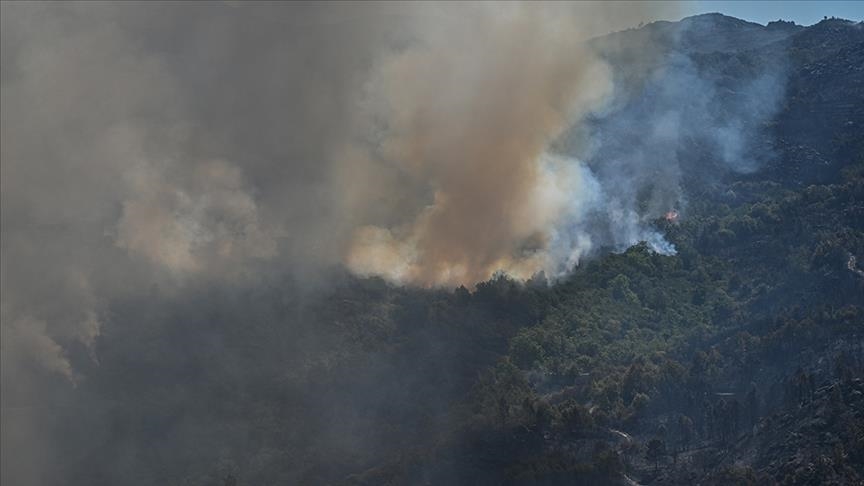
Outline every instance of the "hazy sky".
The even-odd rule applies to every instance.
[[[819,22],[825,16],[832,16],[859,21],[864,20],[864,1],[859,0],[845,1],[746,1],[698,0],[696,1],[682,2],[684,16],[703,13],[716,12],[761,24],[780,19],[793,21],[801,25],[811,25]]]

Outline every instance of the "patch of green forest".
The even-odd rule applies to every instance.
[[[707,484],[754,483],[771,478],[790,484],[840,484],[861,480],[864,443],[864,404],[861,394],[864,363],[864,281],[853,257],[864,250],[864,182],[861,163],[844,170],[842,183],[771,191],[769,187],[745,188],[764,195],[751,202],[700,209],[680,223],[657,222],[680,250],[676,256],[659,256],[642,245],[586,263],[563,282],[548,288],[517,284],[502,276],[481,286],[468,300],[506,303],[528,323],[509,338],[506,351],[480,376],[462,410],[465,422],[444,446],[412,468],[401,465],[393,484],[412,483],[427,475],[446,482],[449,473],[476,483],[558,484],[567,478],[599,483],[621,481],[622,473],[683,484],[696,479]],[[799,459],[770,470],[758,453],[747,457],[745,448],[772,419],[818,399],[824,399],[834,415],[808,434],[831,437],[796,449],[779,438],[763,450],[780,449]],[[814,471],[811,462],[827,458],[831,465]],[[379,484],[382,477],[376,476],[360,483]],[[475,444],[463,445],[467,433]],[[450,449],[474,451],[464,455]]]

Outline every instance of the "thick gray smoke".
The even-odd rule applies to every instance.
[[[680,186],[684,164],[675,158],[680,145],[698,137],[735,170],[752,170],[748,132],[772,113],[778,77],[758,76],[731,96],[740,102],[726,105],[724,84],[684,56],[661,69],[667,47],[644,43],[637,51],[657,67],[624,92],[601,52],[586,47],[585,40],[669,13],[656,4],[425,4],[67,3],[2,3],[2,232],[1,303],[3,484],[45,484],[56,470],[51,431],[63,401],[87,375],[73,366],[69,355],[82,351],[96,367],[100,358],[91,351],[114,300],[152,295],[181,299],[194,283],[252,287],[262,275],[282,272],[309,276],[330,265],[344,264],[357,273],[418,285],[474,284],[500,270],[525,278],[538,271],[560,276],[596,247],[622,248],[646,239],[659,252],[675,251],[649,223],[664,211],[683,204]],[[722,101],[729,111],[719,115],[714,105]]]
[[[101,301],[155,285],[178,291],[188,280],[249,278],[248,264],[260,261],[292,268],[337,263],[345,257],[354,264],[357,245],[374,254],[388,249],[365,246],[368,236],[404,227],[418,263],[403,255],[401,265],[418,267],[406,281],[422,283],[473,283],[500,269],[516,271],[525,260],[531,272],[543,267],[534,261],[554,236],[551,228],[580,196],[581,176],[544,151],[553,138],[610,91],[605,67],[579,43],[588,37],[641,20],[650,9],[634,8],[614,17],[602,4],[533,6],[349,5],[310,6],[211,4],[3,4],[3,319],[10,336],[44,335],[30,339],[34,348],[51,354],[52,342],[70,339],[88,342],[98,333]],[[53,357],[51,368],[67,369]],[[370,273],[390,272],[372,265]]]

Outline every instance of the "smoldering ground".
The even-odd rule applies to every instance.
[[[501,270],[522,278],[541,270],[560,276],[598,246],[620,248],[649,239],[658,251],[673,251],[649,221],[681,200],[679,163],[669,161],[683,129],[710,133],[722,121],[728,140],[744,140],[753,119],[771,114],[741,110],[722,120],[701,119],[708,107],[679,104],[684,83],[644,82],[664,92],[648,119],[623,111],[615,71],[585,40],[667,14],[665,4],[362,4],[245,4],[240,3],[2,4],[2,285],[3,483],[57,484],[73,472],[89,480],[153,483],[166,453],[147,448],[148,435],[119,427],[127,401],[160,373],[154,363],[175,363],[203,338],[206,357],[189,365],[143,415],[159,416],[177,459],[208,468],[216,456],[235,463],[242,447],[204,448],[201,457],[180,453],[207,439],[215,414],[184,422],[185,403],[194,402],[196,381],[210,385],[230,376],[271,381],[274,367],[290,367],[287,388],[278,396],[325,406],[292,373],[326,360],[334,335],[316,331],[329,314],[304,310],[328,294],[335,265],[400,283],[424,286],[472,285]],[[235,340],[256,329],[271,329],[291,359],[250,363],[221,333],[208,337],[206,321],[254,323],[228,334]],[[340,425],[311,420],[303,437],[335,450],[370,448],[348,405],[329,409]],[[127,390],[108,390],[92,379],[119,360],[106,345],[109,330],[140,342]],[[214,443],[251,440],[249,425],[238,422],[213,430]],[[622,153],[615,136],[643,132],[638,150]],[[656,189],[649,210],[641,209],[636,194],[649,185]],[[690,76],[712,91],[718,83],[697,70],[680,70]],[[662,59],[663,48],[648,43],[639,48],[646,58]],[[582,122],[590,116],[608,117],[602,132]],[[382,362],[381,378],[396,375],[392,363]],[[221,356],[239,360],[205,370]],[[351,441],[333,438],[356,426]],[[720,151],[747,144],[718,141]],[[182,391],[172,410],[170,389]],[[81,473],[82,463],[103,470]],[[562,149],[560,139],[581,140]],[[358,394],[373,397],[381,390],[367,389]]]

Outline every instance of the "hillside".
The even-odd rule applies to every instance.
[[[566,281],[545,290],[524,289],[539,306],[537,323],[521,329],[509,341],[508,351],[475,387],[472,415],[486,426],[465,428],[431,451],[354,478],[350,484],[635,484],[853,484],[864,480],[864,407],[861,401],[861,377],[864,370],[864,283],[856,257],[864,252],[864,90],[860,89],[864,74],[864,32],[861,25],[834,19],[806,28],[783,24],[764,27],[710,14],[673,24],[661,23],[595,40],[611,59],[628,60],[627,49],[653,37],[667,51],[658,53],[653,65],[635,65],[640,70],[666,69],[665,60],[681,55],[729,80],[731,94],[752,66],[773,62],[784,53],[782,69],[789,77],[779,111],[760,128],[758,144],[771,150],[763,165],[742,175],[722,169],[722,161],[700,156],[706,152],[696,140],[690,153],[678,154],[693,181],[684,195],[692,202],[685,220],[656,222],[679,250],[675,257],[659,256],[643,246],[599,258],[579,268]],[[630,103],[596,121],[602,134],[603,126],[644,107],[638,87]],[[621,78],[634,78],[633,63],[624,63]],[[705,171],[716,174],[706,185]]]
[[[723,484],[859,484],[864,482],[864,37],[863,23],[830,18],[808,28],[780,22],[763,26],[711,13],[674,22],[659,22],[592,40],[595,51],[611,64],[616,88],[615,102],[592,114],[587,125],[560,143],[566,149],[589,135],[598,145],[578,154],[603,182],[613,181],[640,212],[640,220],[674,246],[675,254],[659,254],[648,241],[622,249],[604,215],[592,214],[598,234],[611,234],[568,275],[557,280],[539,274],[524,283],[502,274],[473,288],[423,289],[355,276],[338,266],[311,277],[262,271],[262,282],[230,288],[202,282],[180,296],[158,290],[109,302],[109,316],[91,348],[72,345],[67,354],[72,367],[85,377],[52,415],[63,457],[54,484],[170,484],[230,486],[264,484],[404,485]],[[669,86],[691,82],[686,100]],[[634,58],[646,43],[655,47],[649,56]]]

